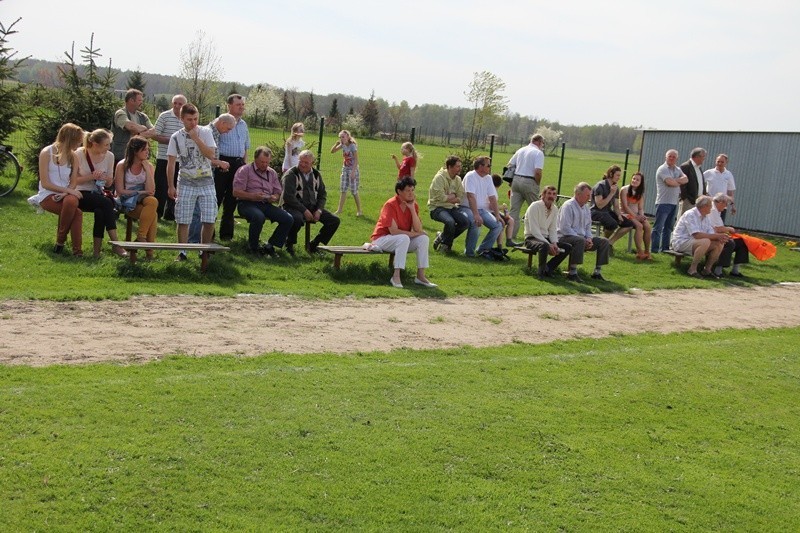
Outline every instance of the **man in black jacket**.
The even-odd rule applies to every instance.
[[[677,219],[685,212],[693,208],[698,197],[699,196],[706,194],[706,189],[701,166],[706,158],[707,152],[704,148],[696,147],[691,152],[690,159],[680,165],[680,169],[688,178],[688,182],[680,187],[680,202],[678,208]]]

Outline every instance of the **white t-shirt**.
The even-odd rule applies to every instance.
[[[196,143],[189,137],[183,127],[171,136],[167,152],[167,156],[175,156],[180,164],[179,180],[209,180],[213,182],[211,161],[203,155]],[[202,142],[207,146],[212,148],[216,147],[211,129],[206,126],[197,126],[198,134]]]
[[[489,197],[497,197],[496,191],[490,173],[482,177],[474,170],[467,173],[464,178],[463,184],[466,193],[473,193],[476,198],[477,209],[490,210],[489,201]]]
[[[515,174],[521,176],[534,177],[536,169],[543,169],[544,161],[544,154],[537,146],[530,144],[517,150],[510,160],[509,165],[516,165]]]
[[[727,195],[729,190],[732,191],[736,190],[733,174],[727,169],[721,173],[715,168],[705,171],[703,175],[706,182],[707,194],[712,197],[718,193],[723,193]]]

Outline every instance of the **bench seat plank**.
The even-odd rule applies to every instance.
[[[319,246],[318,249],[334,255],[334,269],[339,271],[341,263],[341,259],[344,254],[374,255],[389,254],[389,266],[390,270],[394,268],[394,253],[364,249],[362,246]]]

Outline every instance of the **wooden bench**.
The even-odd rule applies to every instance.
[[[340,270],[342,256],[346,254],[373,255],[389,254],[388,266],[390,270],[394,270],[394,253],[379,251],[367,250],[360,246],[319,246],[318,249],[334,255],[334,270]]]
[[[692,255],[679,252],[672,250],[666,250],[661,253],[663,253],[674,257],[674,264],[676,267],[680,265],[683,258],[686,257],[691,258]]]
[[[792,247],[794,248],[790,248],[790,251],[800,252],[800,247]]]
[[[513,246],[512,249],[525,253],[528,256],[527,261],[527,267],[529,270],[532,269],[532,262],[534,255],[538,255],[538,252],[534,251],[535,250],[530,249],[523,245]]]
[[[140,250],[169,250],[177,252],[184,250],[187,251],[197,251],[201,252],[201,272],[206,272],[210,255],[216,252],[226,252],[231,248],[214,243],[202,244],[174,243],[127,241],[119,241],[111,240],[108,244],[118,246],[129,252],[129,257],[131,264],[135,264],[137,259],[137,252]]]

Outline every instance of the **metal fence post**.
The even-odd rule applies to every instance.
[[[495,134],[490,134],[490,144],[489,157],[491,161],[493,158],[493,154],[495,139]]]
[[[319,141],[318,141],[317,164],[317,170],[319,170],[321,163],[322,144],[323,138],[325,118],[324,116],[320,118]]]
[[[625,161],[624,164],[622,182],[623,187],[626,183],[627,170],[629,159],[630,149],[626,149]]]
[[[413,144],[415,142],[416,134],[416,128],[414,127],[412,127],[411,131],[410,142]]]
[[[557,194],[560,195],[561,185],[562,181],[563,169],[565,149],[566,143],[562,141],[561,148],[561,158],[559,172],[557,191]]]
[[[215,118],[219,117],[220,115],[221,106],[220,105],[216,105],[215,110]]]

